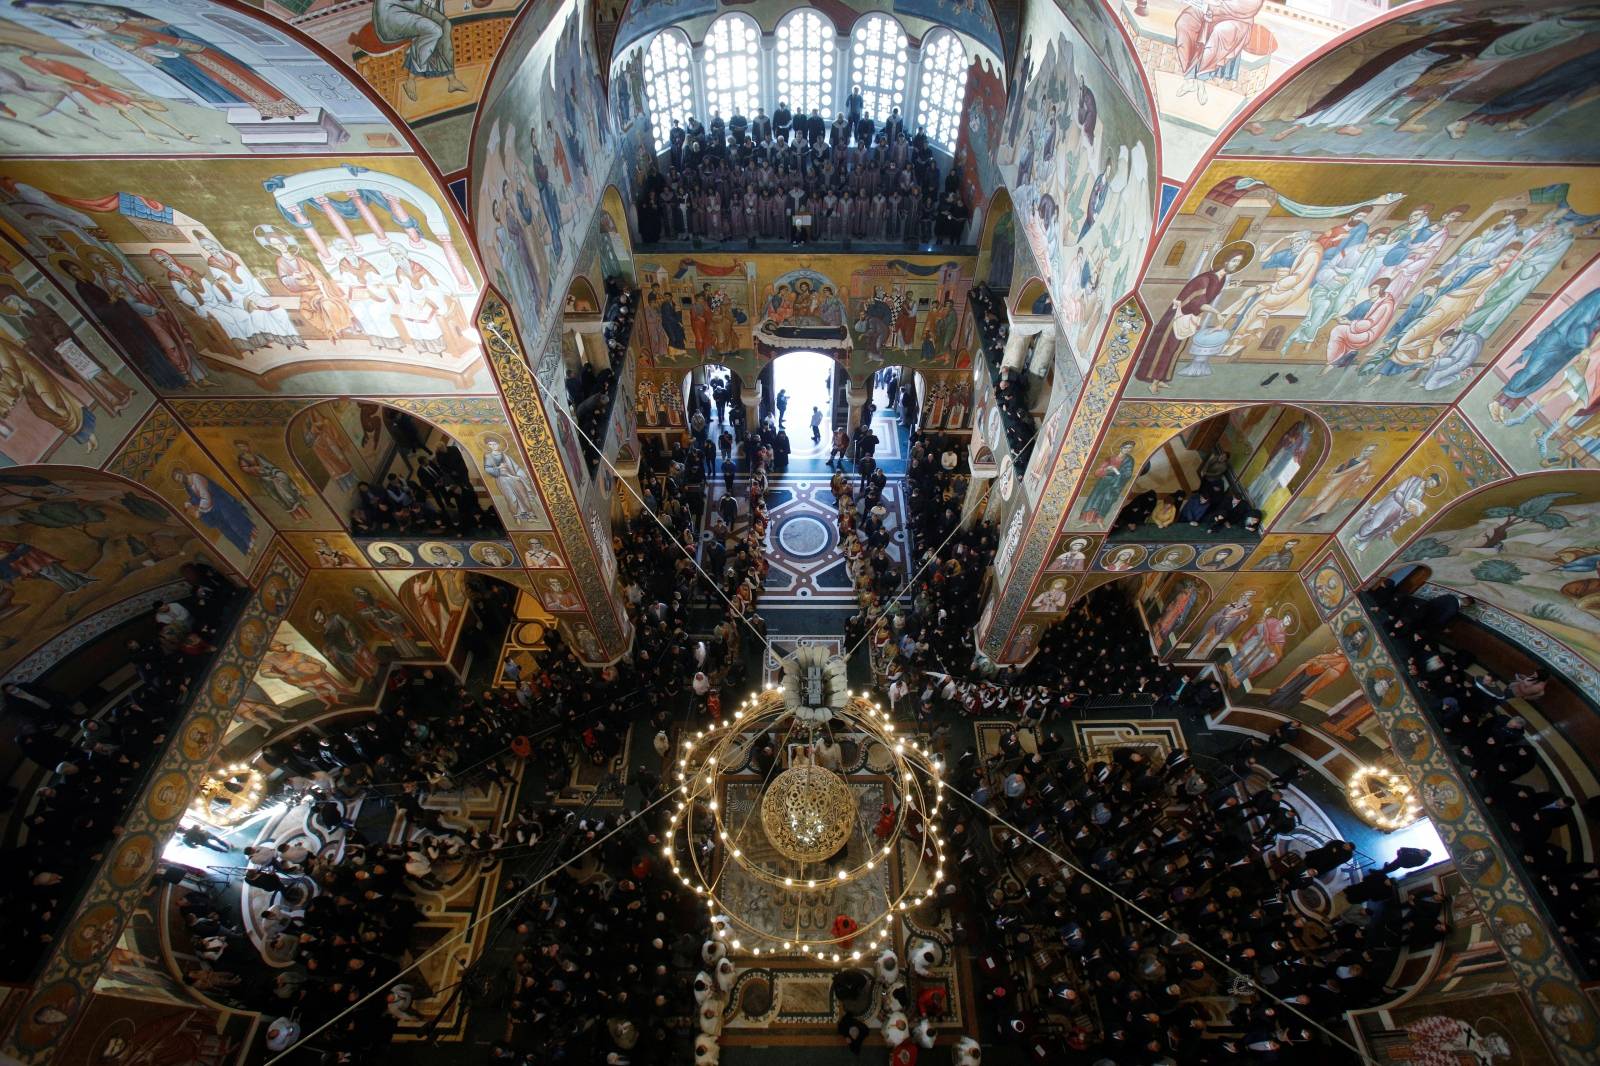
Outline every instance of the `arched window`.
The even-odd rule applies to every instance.
[[[725,121],[737,112],[748,118],[754,115],[760,100],[760,32],[758,26],[746,16],[729,13],[712,24],[704,42],[704,62],[708,115],[718,112]]]
[[[930,139],[936,144],[953,153],[959,131],[967,76],[967,58],[965,49],[956,34],[940,30],[926,37],[922,47],[916,124],[922,126]]]
[[[852,34],[851,57],[851,83],[860,86],[864,100],[864,113],[881,125],[892,109],[903,106],[906,84],[907,60],[907,37],[896,20],[881,14],[872,14],[858,22]]]
[[[669,29],[658,33],[648,45],[644,63],[644,84],[647,109],[653,132],[656,152],[664,151],[669,145],[671,125],[674,119],[681,121],[694,109],[690,78],[691,51],[687,39],[680,31]]]
[[[830,22],[813,10],[800,9],[787,16],[776,28],[777,93],[774,101],[786,101],[795,113],[809,113],[814,109],[830,120],[834,111],[834,68],[836,35]]]

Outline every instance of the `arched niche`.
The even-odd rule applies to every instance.
[[[1024,282],[1011,306],[1013,313],[1020,315],[1050,315],[1053,311],[1052,298],[1043,280],[1033,277]]]
[[[980,241],[976,274],[979,281],[998,293],[1008,293],[1011,287],[1016,259],[1017,242],[1016,218],[1010,194],[1005,188],[994,191],[984,212],[984,225]]]
[[[526,514],[539,510],[537,492],[516,455],[515,443],[492,435],[483,437],[481,453],[436,424],[401,408],[375,401],[338,399],[318,402],[297,413],[287,424],[288,451],[326,505],[376,565],[400,567],[415,560],[414,548],[402,542],[415,539],[504,538],[503,513],[506,508]],[[409,526],[398,518],[405,505],[383,498],[393,478],[405,485],[420,511]],[[432,565],[468,566],[458,549],[447,545],[443,558],[422,560]],[[485,465],[501,472],[492,491],[484,476]],[[382,502],[382,509],[363,497],[363,484]],[[477,515],[470,528],[464,524]]]
[[[0,643],[0,676],[7,674],[35,650],[80,626],[86,639],[97,633],[95,617],[124,604],[141,611],[148,609],[147,594],[182,581],[181,567],[196,560],[225,571],[230,569],[169,502],[148,489],[111,474],[75,467],[23,466],[0,471],[0,565],[5,581],[0,587],[0,626],[8,638]],[[60,645],[51,654],[58,659],[68,648]]]
[[[1118,427],[1114,421],[1091,468],[1086,489],[1073,514],[1085,527],[1111,525],[1113,539],[1199,540],[1217,532],[1246,533],[1251,540],[1270,528],[1327,457],[1333,435],[1320,414],[1286,403],[1244,405],[1197,420],[1175,431],[1148,423]],[[1219,530],[1216,518],[1236,497],[1245,500],[1260,519],[1254,530],[1248,532],[1237,515]],[[1191,528],[1180,510],[1191,496],[1206,494],[1213,507]],[[1178,511],[1176,516],[1166,514],[1166,504]]]

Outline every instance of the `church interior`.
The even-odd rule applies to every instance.
[[[945,1064],[1511,1066],[1600,1063],[1600,145],[1600,7],[1589,0],[146,0],[0,0],[0,1063],[33,1066]]]

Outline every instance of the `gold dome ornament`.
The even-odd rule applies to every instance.
[[[836,774],[818,766],[802,764],[791,767],[778,775],[764,792],[761,802],[761,819],[769,844],[783,856],[797,862],[819,862],[832,856],[847,844],[853,830],[857,811],[857,798],[853,790]]]
[[[733,959],[786,956],[820,965],[852,965],[900,942],[908,912],[931,899],[944,875],[945,854],[938,818],[944,797],[941,759],[915,734],[898,729],[888,712],[865,695],[840,687],[836,701],[826,670],[809,675],[826,697],[798,702],[779,684],[750,695],[725,718],[685,736],[673,762],[675,806],[664,828],[662,850],[674,876],[709,909],[714,937]],[[862,768],[846,773],[815,764],[813,752],[830,736],[869,754]],[[863,802],[885,806],[893,815],[875,827],[862,824],[857,806]],[[752,752],[767,743],[777,750],[770,771],[751,767]],[[824,656],[810,665],[824,668],[830,661]]]

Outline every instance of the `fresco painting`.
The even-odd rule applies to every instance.
[[[138,458],[138,469],[131,469],[130,450],[120,455],[111,469],[122,472],[150,488],[197,526],[213,548],[242,573],[253,573],[272,538],[272,527],[235,483],[194,439],[184,432],[174,432],[164,446]],[[136,437],[129,449],[140,447]]]
[[[1249,498],[1261,512],[1263,526],[1270,526],[1300,488],[1318,467],[1328,446],[1328,431],[1320,421],[1297,409],[1289,408],[1280,413],[1240,469],[1239,480]]]
[[[1138,56],[1155,93],[1161,117],[1162,167],[1166,176],[1179,182],[1188,177],[1220,132],[1255,100],[1264,95],[1292,66],[1349,27],[1384,14],[1385,5],[1369,0],[1346,0],[1307,11],[1296,5],[1266,3],[1262,0],[1214,0],[1200,5],[1179,0],[1144,0],[1113,5],[1134,39]]]
[[[419,4],[405,0],[371,0],[352,4],[345,0],[264,0],[263,11],[318,41],[336,55],[411,128],[440,169],[448,174],[466,166],[473,113],[486,86],[491,65],[525,0],[473,0],[469,3]]]
[[[973,282],[976,260],[972,257],[908,256],[886,260],[844,255],[745,257],[713,253],[672,259],[642,258],[636,263],[642,298],[633,337],[642,375],[654,369],[718,363],[752,379],[761,361],[793,348],[825,351],[848,361],[851,374],[859,378],[890,364],[958,370],[970,367],[973,355],[965,294]],[[640,424],[650,426],[643,411]]]
[[[1149,456],[1172,436],[1171,428],[1150,426],[1122,426],[1113,421],[1094,460],[1085,468],[1081,491],[1067,523],[1068,528],[1105,529],[1114,521],[1129,487]]]
[[[427,571],[385,571],[381,575],[427,640],[434,648],[448,650],[453,646],[468,609],[466,576],[461,570],[431,570]]]
[[[0,240],[0,466],[20,466],[44,461],[96,466],[154,402],[144,386],[72,305],[10,244]]]
[[[350,686],[367,693],[381,677],[384,663],[433,657],[432,648],[423,632],[376,573],[357,570],[314,570],[309,574],[286,619]]]
[[[254,686],[270,697],[275,707],[281,710],[309,701],[321,704],[320,710],[329,710],[357,702],[363,693],[361,685],[341,674],[316,646],[292,624],[286,621],[279,625],[263,658],[254,681]]]
[[[249,16],[179,0],[148,0],[135,6],[67,0],[0,0],[0,83],[5,83],[8,107],[0,119],[0,146],[18,155],[194,155],[249,152],[403,151],[405,143],[379,110],[354,88],[329,79],[327,62],[297,42]]]
[[[165,394],[312,392],[347,394],[455,390],[488,391],[489,380],[470,318],[480,290],[463,237],[447,205],[448,197],[415,159],[369,157],[310,168],[299,158],[199,159],[178,168],[162,161],[124,160],[110,173],[103,165],[79,162],[11,162],[0,175],[0,220],[128,353],[133,364]]]
[[[1358,422],[1351,417],[1358,410],[1349,404],[1336,407],[1327,404],[1316,409],[1334,427],[1334,441],[1321,465],[1306,479],[1290,504],[1281,511],[1274,529],[1326,533],[1336,528],[1414,444],[1438,416],[1438,408],[1373,408]]]
[[[1452,416],[1405,457],[1341,526],[1336,535],[1362,580],[1372,575],[1384,561],[1457,499],[1470,491],[1504,477],[1508,472],[1458,416]]]
[[[1257,393],[1286,399],[1359,397],[1370,402],[1445,403],[1455,399],[1540,305],[1600,249],[1592,211],[1600,210],[1600,195],[1587,172],[1562,167],[1474,169],[1341,163],[1221,162],[1207,168],[1165,233],[1140,292],[1148,307],[1163,311],[1134,361],[1132,393],[1164,392],[1198,399]]]
[[[1394,562],[1419,562],[1433,569],[1433,581],[1489,602],[1556,638],[1594,663],[1600,664],[1600,472],[1571,471],[1534,476],[1493,486],[1450,505],[1411,538]]]
[[[1246,570],[1287,571],[1298,571],[1307,565],[1327,541],[1325,537],[1296,534],[1271,534],[1263,537],[1242,568]]]
[[[1019,224],[1047,272],[1062,337],[1082,365],[1087,366],[1114,301],[1132,289],[1154,221],[1155,153],[1151,130],[1097,56],[1127,53],[1120,37],[1097,49],[1056,9],[1047,3],[1029,11],[1026,41],[1018,61],[999,159],[1015,204]],[[1108,19],[1105,12],[1082,3],[1074,6],[1085,22]]]
[[[1292,669],[1285,664],[1297,646],[1319,627],[1319,619],[1297,574],[1239,572],[1217,592],[1208,610],[1188,623],[1188,628],[1176,642],[1185,645],[1181,657],[1193,660],[1221,660],[1220,675],[1230,690],[1261,692],[1270,690]]]
[[[182,564],[198,559],[224,570],[226,566],[168,504],[118,478],[86,471],[32,467],[0,471],[0,617],[5,635],[0,638],[0,674],[8,670],[37,646],[64,628],[118,602],[178,579]]]
[[[1565,467],[1600,468],[1600,265],[1592,264],[1534,318],[1461,403],[1477,427],[1516,470],[1523,473]]]
[[[975,57],[968,68],[963,112],[954,155],[960,162],[960,181],[964,202],[973,206],[975,220],[979,211],[1005,183],[997,163],[1000,139],[1005,129],[1007,98],[1002,72],[986,59]],[[977,219],[987,228],[992,222],[990,218]]]
[[[1389,22],[1314,62],[1302,75],[1271,98],[1223,148],[1229,154],[1328,156],[1405,159],[1594,161],[1597,157],[1591,131],[1600,113],[1594,89],[1600,54],[1596,33],[1600,12],[1582,0],[1565,0],[1524,8],[1509,8],[1492,0],[1470,2],[1413,12]]]
[[[311,478],[305,456],[292,452],[289,436],[296,406],[292,401],[174,401],[174,410],[213,458],[277,530],[310,529],[327,530],[342,526],[342,519],[331,510]]]
[[[309,568],[348,569],[365,568],[370,566],[361,549],[346,533],[326,531],[311,532],[283,531],[281,535]]]
[[[1174,650],[1178,637],[1195,618],[1202,617],[1211,599],[1211,589],[1200,575],[1151,571],[1140,579],[1135,601],[1148,630],[1153,647],[1158,655],[1164,656]]]
[[[566,0],[549,6],[548,18],[524,18],[504,46],[522,57],[519,65],[504,65],[485,94],[472,149],[473,196],[472,210],[478,241],[491,280],[507,300],[525,345],[534,350],[552,321],[545,309],[561,300],[613,160],[616,145],[601,84],[587,4]]]

